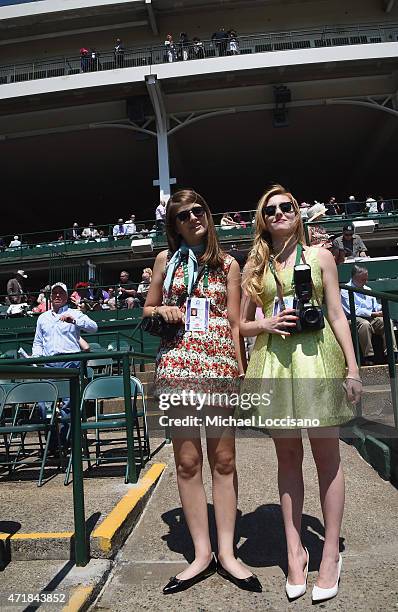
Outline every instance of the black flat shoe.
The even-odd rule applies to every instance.
[[[217,571],[220,576],[228,580],[237,586],[241,589],[253,592],[262,592],[262,586],[258,579],[256,575],[253,574],[247,578],[241,579],[235,577],[226,570],[221,564],[219,560],[217,562]]]
[[[167,584],[163,589],[163,594],[171,594],[180,592],[188,589],[192,586],[205,579],[209,577],[217,571],[217,565],[213,556],[210,564],[201,572],[191,578],[184,580],[179,579],[176,577],[171,577],[169,582]]]

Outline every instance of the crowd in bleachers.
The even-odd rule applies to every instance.
[[[70,307],[85,313],[103,310],[131,309],[143,306],[150,286],[152,275],[152,268],[143,268],[140,283],[131,281],[129,272],[124,270],[120,272],[119,278],[115,283],[108,286],[100,286],[96,280],[91,278],[88,282],[78,281],[70,292],[69,301]],[[40,292],[26,290],[25,281],[29,276],[22,270],[18,270],[8,282],[2,306],[4,316],[14,316],[37,315],[47,311],[51,308],[51,286],[47,285],[39,290]]]

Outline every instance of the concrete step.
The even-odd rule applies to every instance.
[[[376,365],[374,366],[364,366],[360,368],[360,371],[364,386],[373,385],[382,385],[384,384],[389,385],[389,379],[390,381],[388,366],[386,365]],[[398,376],[398,370],[396,370],[397,374]]]

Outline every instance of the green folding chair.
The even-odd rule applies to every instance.
[[[94,374],[94,378],[101,376],[108,376],[112,375],[113,360],[111,357],[107,358],[94,359],[87,361],[87,366],[93,370]]]
[[[26,465],[30,466],[39,463],[40,467],[38,486],[42,486],[44,473],[51,437],[56,434],[57,442],[58,458],[60,454],[60,447],[56,413],[56,408],[58,397],[57,387],[53,383],[46,381],[17,383],[6,395],[0,410],[0,433],[3,437],[5,445],[5,461],[0,461],[0,465],[8,465],[10,475],[15,471],[18,465]],[[35,418],[36,409],[40,401],[48,403],[46,418],[40,421]],[[33,432],[37,432],[39,449],[36,444],[26,442],[26,435]],[[28,451],[33,445],[37,453],[37,461],[32,460],[32,452]],[[6,416],[5,410],[10,407],[12,412],[12,418]],[[43,448],[42,434],[45,438],[45,443]],[[14,446],[18,446],[16,450],[12,452]],[[59,458],[57,467],[60,467]]]
[[[139,386],[136,379],[130,377],[130,383],[132,403],[133,431],[127,429],[125,413],[104,413],[104,399],[124,398],[124,383],[123,376],[109,376],[96,378],[87,385],[82,394],[81,406],[83,441],[83,461],[87,461],[90,465],[91,460],[95,460],[96,465],[106,462],[112,462],[125,460],[127,456],[113,456],[109,458],[101,453],[101,446],[110,446],[122,440],[126,442],[126,438],[114,438],[110,440],[100,439],[99,431],[125,430],[133,445],[135,450],[139,452],[141,468],[144,464],[145,458],[149,458],[149,442],[146,421],[146,407],[141,382]],[[95,414],[92,420],[86,418],[85,411],[86,401],[95,401]],[[64,483],[68,485],[72,462],[72,454],[71,452]],[[143,404],[141,410],[137,412],[137,397],[139,393],[143,399]],[[90,430],[95,431],[96,435],[94,440],[89,440],[87,434]],[[141,435],[139,418],[143,418],[143,441]],[[126,467],[125,483],[128,477],[129,466],[127,462]],[[89,448],[95,445],[95,453],[90,455]],[[135,443],[134,428],[137,434],[137,443]]]

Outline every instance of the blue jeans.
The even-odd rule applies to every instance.
[[[62,398],[63,404],[60,410],[60,416],[62,420],[60,431],[60,440],[63,447],[67,446],[67,436],[69,427],[70,415],[70,397]],[[69,362],[49,363],[45,364],[45,367],[76,368],[80,368],[80,362],[75,362],[71,361]],[[47,409],[46,402],[39,402],[38,407],[40,416],[42,420],[46,420]],[[56,440],[53,432],[50,442],[50,450],[54,450],[56,447]]]

